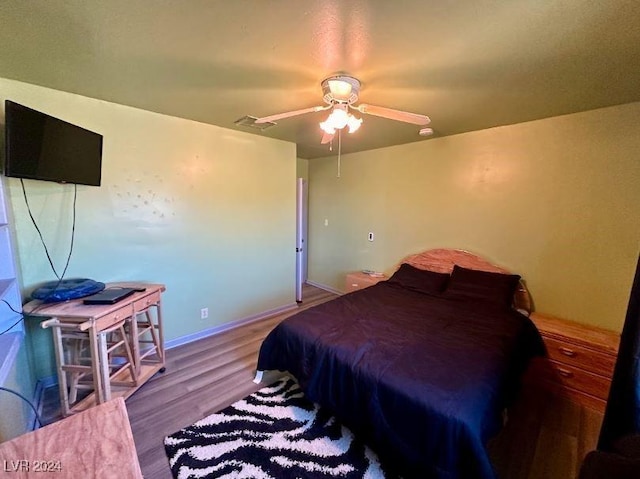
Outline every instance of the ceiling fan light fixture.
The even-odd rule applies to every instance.
[[[330,123],[329,119],[328,119],[323,122],[319,123],[320,128],[326,133],[330,135],[331,135],[335,134],[336,130],[335,129]]]
[[[328,118],[319,124],[321,129],[328,134],[335,134],[336,130],[340,130],[348,127],[349,133],[352,133],[359,129],[362,122],[362,118],[357,118],[348,112],[348,108],[346,104],[336,104]]]
[[[362,118],[357,118],[349,113],[349,118],[347,123],[348,129],[349,127],[348,133],[353,133],[359,129],[362,123]]]
[[[352,85],[344,80],[336,79],[328,80],[329,88],[332,94],[336,97],[348,98],[351,93],[352,89]]]
[[[322,81],[321,85],[323,92],[323,98],[325,102],[329,104],[340,103],[344,103],[351,104],[357,101],[361,84],[356,78],[344,75],[340,75],[327,78]]]
[[[349,119],[349,115],[345,109],[336,106],[331,113],[327,119],[330,123],[335,129],[341,129],[347,126]]]

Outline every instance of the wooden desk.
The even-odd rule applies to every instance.
[[[146,291],[138,292],[112,305],[85,305],[82,298],[58,303],[44,304],[39,301],[32,301],[23,307],[24,312],[34,316],[51,317],[48,321],[43,321],[42,326],[52,328],[58,375],[62,412],[65,416],[107,401],[116,396],[128,397],[158,371],[164,368],[164,345],[161,312],[161,294],[166,288],[161,284],[129,283],[109,283],[106,288],[127,287],[144,287]],[[74,352],[65,350],[64,336],[69,334],[88,339],[93,387],[93,394],[74,404],[70,404],[67,372],[89,368],[68,363],[68,357]],[[110,378],[107,341],[107,332],[127,322],[128,343],[133,355],[133,373],[131,368],[123,368]],[[155,360],[143,359],[148,356],[149,350],[141,352],[140,343],[147,344],[152,342],[150,350],[155,353]],[[152,341],[140,339],[143,334],[151,335]],[[143,314],[147,317],[145,323],[139,322],[138,317]],[[153,308],[156,312],[155,321],[149,313]],[[112,393],[112,385],[117,385],[120,389]],[[141,324],[146,325],[142,332],[138,329]]]
[[[142,475],[123,397],[118,398],[14,439],[0,444],[0,476],[18,479],[53,477],[66,478],[97,478],[142,479]]]

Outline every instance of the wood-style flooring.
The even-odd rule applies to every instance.
[[[490,457],[500,479],[573,479],[577,477],[581,463],[585,455],[596,447],[603,414],[560,397],[556,397],[527,384],[521,392],[518,401],[510,411],[508,422],[501,432],[489,442]]]
[[[304,300],[298,309],[168,350],[166,361],[166,372],[157,374],[126,401],[130,421],[143,474],[146,478],[172,479],[163,445],[163,438],[261,388],[253,382],[259,346],[270,330],[282,320],[298,311],[334,298],[333,294],[306,284],[303,293]],[[490,454],[500,479],[572,479],[576,477],[582,459],[587,452],[595,448],[602,418],[601,414],[563,399],[552,397],[531,387],[525,387],[518,402],[511,412],[507,425],[489,444]],[[56,417],[55,412],[49,404],[47,414]]]

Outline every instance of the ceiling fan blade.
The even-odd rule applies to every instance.
[[[325,144],[330,143],[333,139],[335,134],[332,134],[324,132],[321,140],[321,144]]]
[[[428,116],[379,106],[365,104],[361,104],[357,106],[351,106],[355,109],[364,114],[368,114],[398,121],[410,123],[418,125],[425,125],[429,124],[431,120]]]
[[[326,106],[317,106],[298,110],[277,114],[255,119],[255,123],[264,123],[271,122],[308,113],[316,112],[329,109],[331,105]]]

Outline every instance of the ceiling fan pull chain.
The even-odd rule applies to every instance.
[[[341,130],[338,130],[338,147],[337,168],[337,178],[340,178],[341,172]]]

